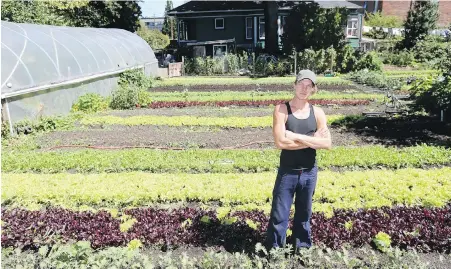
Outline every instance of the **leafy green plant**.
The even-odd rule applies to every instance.
[[[112,94],[112,99],[111,97],[110,107],[113,109],[131,109],[135,107],[139,104],[138,101],[138,97],[139,93],[141,90],[134,85],[128,85],[124,86],[120,85]]]
[[[148,90],[153,84],[153,79],[145,74],[142,70],[136,69],[132,70],[129,70],[121,74],[118,82],[118,86],[116,90],[112,92],[112,97],[109,105],[113,109],[131,109],[135,107],[146,106],[151,103],[151,98]]]
[[[88,93],[79,97],[77,101],[72,105],[72,112],[78,112],[93,113],[105,110],[108,108],[108,102],[105,98],[98,94],[94,93]]]
[[[120,86],[124,86],[133,85],[142,90],[147,90],[153,86],[154,80],[150,77],[145,74],[142,69],[134,69],[132,70],[128,70],[122,73],[119,77],[118,85]]]
[[[130,228],[134,227],[133,226],[137,221],[136,219],[131,216],[123,214],[120,218],[121,222],[120,227],[120,231],[123,232],[127,232]]]
[[[127,247],[128,249],[133,251],[138,249],[142,247],[143,246],[142,242],[138,239],[134,239],[130,241],[127,245]]]
[[[387,234],[383,232],[379,232],[374,238],[373,241],[377,248],[378,249],[383,252],[387,252],[391,250],[391,237]]]

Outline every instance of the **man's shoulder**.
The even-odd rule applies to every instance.
[[[320,107],[313,105],[312,106],[316,115],[318,113],[322,114],[325,114],[324,110]]]
[[[287,113],[287,107],[285,103],[279,103],[281,104],[277,104],[274,109],[275,112],[286,113]]]

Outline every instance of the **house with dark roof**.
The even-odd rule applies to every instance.
[[[251,51],[258,47],[264,47],[265,35],[265,28],[264,5],[263,1],[190,1],[169,11],[168,15],[176,18],[178,35],[177,44],[178,47],[193,47],[195,56],[218,56],[238,48],[245,49]],[[336,0],[332,1],[322,0],[313,0],[322,8],[327,8],[344,7],[350,10],[347,24],[344,30],[344,36],[349,43],[355,48],[359,47],[362,35],[363,13],[364,11],[362,7],[353,3],[343,0]],[[291,10],[299,2],[293,1],[277,1],[278,10],[277,17],[277,22],[279,39],[283,32],[283,28],[285,21]]]

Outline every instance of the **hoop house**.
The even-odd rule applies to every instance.
[[[97,93],[103,96],[109,95],[117,85],[118,76],[124,71],[141,67],[148,76],[156,76],[158,72],[158,62],[151,47],[136,34],[124,30],[116,29],[65,27],[45,25],[23,24],[1,21],[1,87],[2,107],[4,115],[11,125],[20,120],[28,118],[33,119],[40,115],[50,115],[65,114],[69,112],[72,105],[80,96],[86,93]]]

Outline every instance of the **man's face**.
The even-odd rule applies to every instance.
[[[313,93],[314,89],[314,87],[312,81],[309,79],[304,79],[302,80],[297,82],[294,87],[295,89],[295,94],[298,99],[305,100]]]

